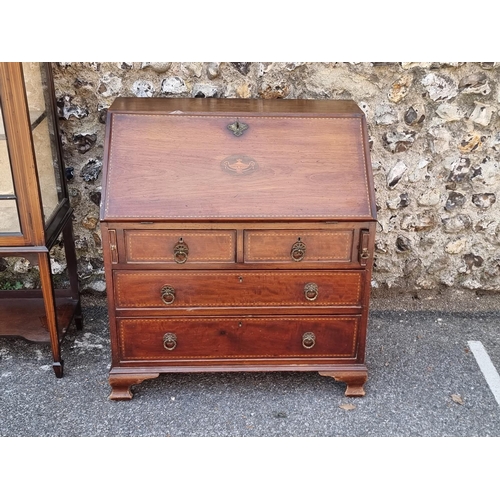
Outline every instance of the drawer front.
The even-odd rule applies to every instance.
[[[263,263],[330,262],[351,262],[352,258],[353,236],[353,230],[314,230],[310,231],[276,230],[246,230],[244,234],[244,259],[246,263]]]
[[[121,361],[146,360],[177,360],[259,358],[355,358],[356,354],[359,323],[359,315],[337,317],[297,317],[293,319],[285,317],[231,318],[194,318],[154,319],[122,319],[118,321]]]
[[[179,264],[188,263],[192,264],[223,263],[234,263],[236,254],[236,234],[235,230],[203,231],[190,230],[186,231],[170,230],[125,230],[126,263],[144,263]]]
[[[251,272],[217,271],[211,272],[185,271],[181,272],[169,271],[115,271],[115,300],[118,308],[164,308],[221,307],[288,307],[343,306],[357,306],[361,304],[362,284],[364,272],[320,271],[311,272],[265,271]]]

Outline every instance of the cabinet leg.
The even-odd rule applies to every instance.
[[[110,400],[128,400],[132,399],[133,395],[131,391],[131,386],[139,384],[145,380],[157,378],[160,373],[142,373],[138,374],[109,374],[109,383],[112,389],[112,391],[108,398]]]
[[[83,330],[83,319],[80,299],[79,286],[79,281],[77,273],[77,260],[76,251],[74,243],[74,237],[71,219],[69,219],[63,229],[63,241],[64,245],[71,291],[73,299],[78,299],[78,303],[75,310],[74,319],[77,330]]]
[[[63,377],[63,363],[61,358],[59,334],[57,320],[55,299],[50,264],[50,258],[48,253],[38,253],[38,260],[41,285],[45,310],[47,321],[47,326],[49,331],[50,341],[53,358],[53,368],[57,378]]]
[[[62,359],[61,362],[54,362],[53,364],[53,368],[56,378],[62,378],[63,376],[63,366],[64,364]]]
[[[73,228],[71,220],[69,218],[62,231],[63,241],[69,278],[70,282],[70,287],[74,298],[79,298],[79,281],[77,273],[77,259],[74,238]]]
[[[343,382],[347,384],[345,395],[351,397],[359,397],[365,395],[364,385],[367,380],[367,369],[363,370],[349,371],[350,370],[325,371],[319,372],[320,375],[325,376],[329,376],[340,382]]]
[[[79,331],[83,329],[83,316],[82,311],[81,304],[80,300],[79,300],[75,310],[74,317],[75,325],[77,330]]]

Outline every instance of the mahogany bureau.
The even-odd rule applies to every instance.
[[[363,396],[366,379],[365,347],[376,218],[374,193],[365,116],[353,101],[305,100],[118,98],[108,110],[104,158],[101,220],[110,323],[112,362],[109,377],[112,400],[132,399],[132,386],[167,372],[266,371],[315,371],[347,384],[346,396]]]

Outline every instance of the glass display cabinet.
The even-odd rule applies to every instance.
[[[66,183],[55,103],[52,73],[50,63],[10,62],[0,64],[0,257],[23,257],[39,268],[40,288],[31,290],[0,290],[0,336],[21,337],[29,341],[50,343],[53,357],[53,367],[56,377],[63,377],[63,362],[61,358],[61,343],[72,320],[78,329],[82,329],[82,319],[72,223],[72,215]],[[70,288],[55,288],[51,268],[50,251],[62,234]]]

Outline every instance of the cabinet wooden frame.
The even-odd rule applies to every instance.
[[[45,77],[46,93],[45,109],[42,120],[48,120],[52,126],[51,148],[58,170],[59,186],[58,200],[49,217],[44,217],[38,167],[34,143],[33,128],[26,89],[22,62],[0,62],[0,99],[6,143],[19,219],[20,231],[0,232],[0,257],[24,257],[39,268],[41,288],[34,290],[0,290],[0,336],[11,337],[20,337],[32,342],[49,343],[51,347],[55,375],[59,378],[63,376],[63,361],[61,355],[61,343],[73,318],[79,330],[82,326],[82,319],[77,268],[77,258],[74,242],[71,207],[66,183],[54,95],[53,78],[50,63],[42,63]],[[70,285],[68,289],[56,289],[54,285],[49,252],[62,235]]]

